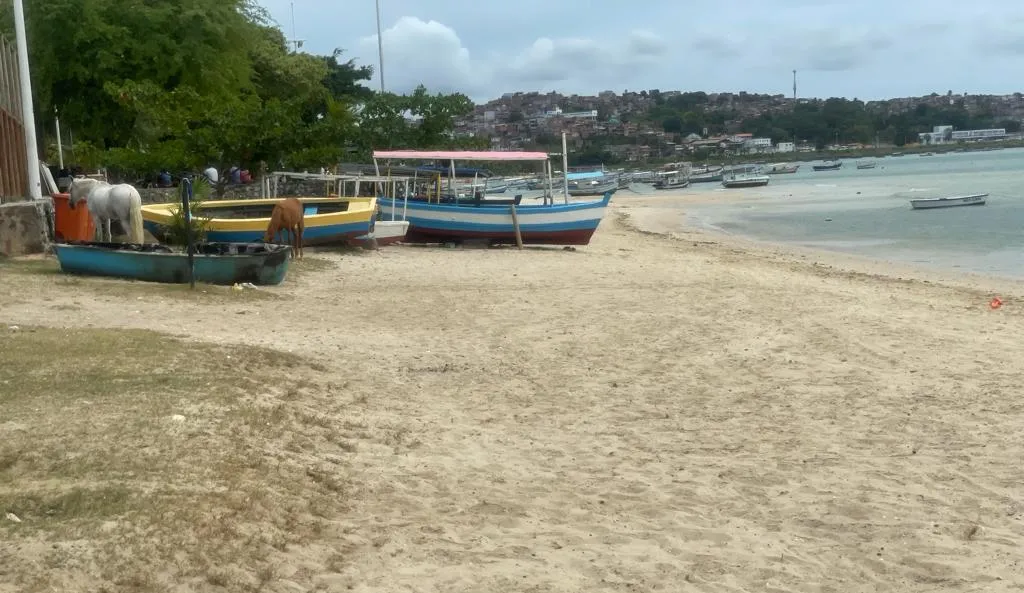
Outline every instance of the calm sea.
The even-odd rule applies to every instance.
[[[930,267],[947,268],[1024,279],[1024,149],[1008,149],[999,151],[954,153],[924,157],[913,155],[875,159],[876,169],[858,170],[854,159],[845,160],[841,171],[813,172],[810,163],[803,163],[797,174],[773,176],[769,187],[727,190],[718,186],[722,196],[731,196],[727,202],[685,206],[687,214],[696,224],[763,241],[793,244]],[[987,205],[926,210],[911,210],[910,198],[961,195],[976,193],[989,193]],[[708,191],[712,184],[698,184],[689,191]]]

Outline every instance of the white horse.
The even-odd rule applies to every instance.
[[[85,199],[90,213],[100,234],[100,241],[113,241],[109,222],[113,219],[117,219],[121,225],[128,233],[130,243],[144,243],[141,196],[136,188],[128,184],[113,185],[92,178],[74,178],[69,190],[69,206],[73,209],[80,200]]]

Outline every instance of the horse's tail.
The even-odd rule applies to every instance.
[[[134,188],[132,188],[129,207],[130,213],[130,219],[129,242],[139,244],[144,243],[144,236],[142,210],[141,208],[142,204],[141,197],[138,191]]]

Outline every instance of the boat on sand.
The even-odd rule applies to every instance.
[[[351,240],[374,231],[377,204],[376,198],[340,198],[334,197],[312,198],[299,198],[305,207],[303,242],[304,246],[346,244]],[[206,239],[211,242],[230,242],[245,243],[261,241],[269,224],[273,206],[283,198],[215,200],[202,202],[196,209],[195,219],[204,219]],[[148,204],[142,207],[144,228],[158,238],[162,237],[166,228],[171,225],[175,213],[181,205],[173,203]]]

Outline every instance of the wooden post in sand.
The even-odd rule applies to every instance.
[[[510,207],[510,209],[517,246],[519,249],[523,249],[523,243],[517,214],[514,202]]]

